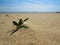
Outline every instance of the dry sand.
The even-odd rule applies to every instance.
[[[60,45],[60,13],[17,13],[13,14],[14,13],[10,14],[6,14],[8,15],[4,14],[0,14],[0,45]],[[30,27],[27,29],[20,29],[12,35],[9,35],[11,34],[6,32],[8,32],[15,29],[15,26],[11,26],[14,24],[12,22],[13,20],[18,22],[18,19],[23,18],[24,19],[28,17],[29,19],[27,22],[29,23],[26,25]]]

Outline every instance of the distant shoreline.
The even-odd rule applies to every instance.
[[[58,13],[56,12],[0,12],[0,14],[8,14],[11,13],[9,14],[14,13]]]

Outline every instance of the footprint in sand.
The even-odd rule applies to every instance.
[[[7,14],[4,16],[9,17],[11,17]]]
[[[0,24],[3,24],[7,22],[5,22],[0,22]]]

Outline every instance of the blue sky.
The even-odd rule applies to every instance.
[[[40,12],[53,12],[60,11],[60,0],[0,0],[0,12],[15,12],[20,11],[25,12],[23,11],[28,12],[36,11],[37,13],[37,11]]]

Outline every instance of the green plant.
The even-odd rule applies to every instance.
[[[19,19],[19,20],[18,24],[16,21],[13,21],[13,24],[17,26],[16,30],[14,30],[11,34],[11,35],[17,31],[22,28],[27,29],[29,27],[25,25],[24,26],[24,22],[28,20],[29,18],[24,19],[26,20]]]

